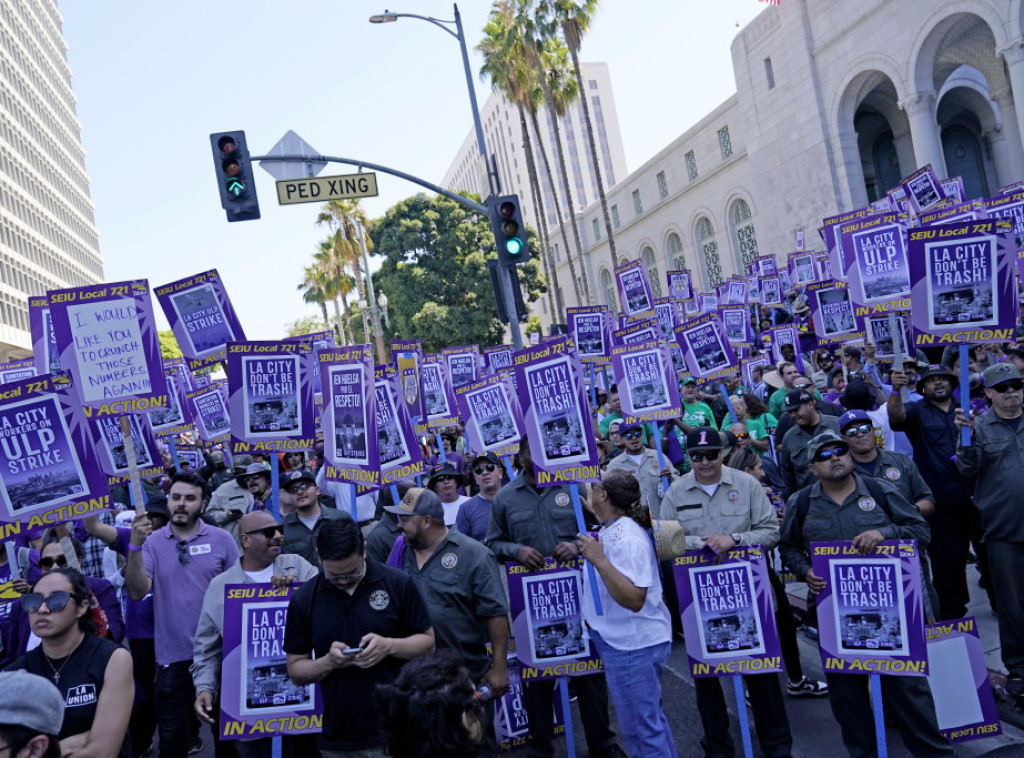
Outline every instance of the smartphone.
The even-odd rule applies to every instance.
[[[361,653],[364,649],[361,647],[354,647],[356,648],[351,648],[343,650],[341,654],[348,655],[355,655]]]

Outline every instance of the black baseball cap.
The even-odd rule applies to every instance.
[[[805,403],[814,401],[814,396],[805,389],[793,389],[786,394],[785,399],[784,410],[789,411],[793,410]]]
[[[721,436],[718,431],[709,426],[693,427],[686,437],[687,449],[689,451],[697,449],[722,449],[723,447]]]

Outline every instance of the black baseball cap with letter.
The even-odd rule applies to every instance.
[[[719,450],[723,448],[721,436],[717,430],[707,426],[692,428],[687,434],[686,439],[688,451],[703,449],[712,449]]]

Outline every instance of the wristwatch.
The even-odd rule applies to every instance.
[[[729,536],[733,539],[737,546],[741,544],[741,538],[740,540],[741,535],[737,533],[734,533]]]

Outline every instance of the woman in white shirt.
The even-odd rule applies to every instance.
[[[650,526],[649,512],[641,504],[640,486],[636,478],[626,471],[614,470],[605,474],[602,483],[591,487],[588,506],[602,523],[598,540],[583,534],[577,535],[581,553],[594,566],[603,613],[598,616],[590,586],[584,588],[582,606],[593,643],[603,662],[609,689],[617,714],[622,737],[630,754],[638,758],[677,758],[677,752],[661,702],[661,675],[671,650],[671,624],[669,612],[662,598],[662,587],[653,542],[646,531]],[[588,572],[584,572],[584,583],[589,585]]]

